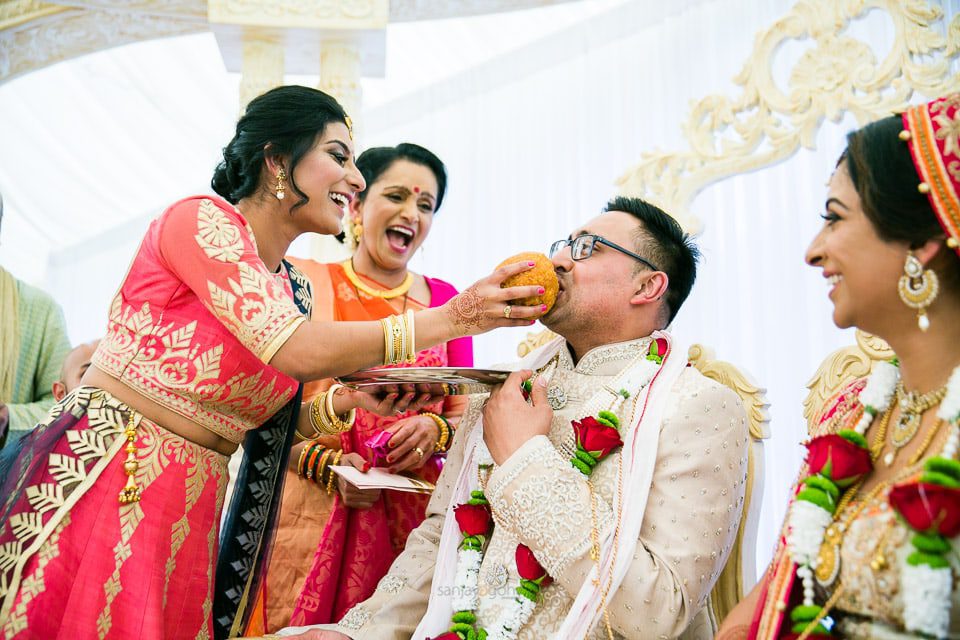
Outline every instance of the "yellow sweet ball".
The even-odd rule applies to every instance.
[[[535,266],[528,270],[515,275],[507,279],[501,284],[502,288],[531,285],[539,285],[545,289],[544,294],[509,301],[510,305],[525,306],[533,306],[546,305],[546,312],[535,317],[540,317],[551,309],[555,302],[559,291],[559,283],[552,263],[546,255],[536,252],[523,252],[509,258],[500,263],[497,268],[510,264],[520,262],[534,262]]]

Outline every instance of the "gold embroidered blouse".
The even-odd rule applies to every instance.
[[[111,306],[107,332],[92,360],[94,365],[150,399],[178,413],[230,442],[241,442],[246,431],[256,428],[295,395],[299,382],[268,365],[272,357],[305,319],[295,303],[286,269],[273,274],[260,259],[251,227],[235,207],[215,197],[192,197],[175,203],[151,224]]]

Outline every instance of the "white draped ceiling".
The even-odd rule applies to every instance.
[[[449,194],[414,268],[464,286],[488,272],[502,258],[522,250],[541,250],[595,213],[614,192],[613,182],[647,150],[685,148],[681,125],[693,100],[713,93],[736,95],[733,79],[752,50],[755,35],[791,8],[791,0],[587,0],[509,14],[396,25],[387,28],[387,78],[364,80],[364,146],[413,141],[435,150],[449,166]],[[236,114],[238,76],[226,73],[212,35],[205,34],[132,45],[75,59],[0,85],[0,189],[7,205],[0,242],[0,262],[16,275],[47,288],[63,306],[74,343],[102,334],[107,306],[149,219],[177,197],[205,190],[221,146],[229,139]],[[765,567],[801,451],[797,444],[806,433],[801,411],[805,383],[826,353],[853,341],[852,334],[835,329],[821,274],[803,266],[804,248],[819,226],[826,181],[854,120],[849,118],[821,129],[815,151],[804,151],[779,166],[725,181],[700,194],[692,208],[705,227],[699,241],[705,255],[696,289],[673,328],[683,339],[711,345],[718,356],[741,365],[769,390],[773,436],[767,447],[766,486],[757,564]],[[511,359],[523,330],[484,336],[477,341],[480,364]],[[878,11],[856,25],[857,35],[882,50],[892,40],[892,27]],[[784,74],[803,49],[781,51]],[[948,19],[958,11],[958,0],[943,3]],[[298,254],[308,250],[305,242],[294,245]]]

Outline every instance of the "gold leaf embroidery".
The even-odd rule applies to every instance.
[[[26,495],[31,506],[41,514],[49,510],[62,506],[64,501],[62,489],[59,485],[53,484],[44,484],[40,485],[26,488]]]
[[[247,362],[230,373],[232,380],[221,379],[223,354],[238,350],[237,342],[258,357],[269,358],[301,318],[292,299],[287,270],[280,275],[268,273],[260,262],[246,260],[250,245],[255,243],[248,226],[224,212],[210,199],[198,204],[196,240],[208,256],[231,263],[227,276],[207,285],[208,292],[197,299],[235,338],[221,342],[211,341],[210,319],[172,313],[173,320],[164,324],[164,314],[169,308],[154,301],[153,305],[135,298],[128,302],[124,289],[115,296],[111,308],[109,329],[96,356],[97,366],[155,401],[193,420],[212,432],[234,442],[240,442],[245,431],[261,424],[281,407],[295,392],[296,382],[274,370],[264,371],[258,362]],[[269,395],[259,394],[264,402],[254,402],[232,389],[237,379],[247,376],[250,371],[258,374],[257,380],[272,378]],[[203,332],[203,341],[196,336]]]
[[[242,239],[237,225],[232,221],[211,200],[203,199],[199,204],[197,221],[198,233],[195,237],[196,241],[208,257],[223,262],[237,262],[243,253],[244,248]]]
[[[62,485],[67,487],[80,482],[86,477],[86,470],[80,461],[61,454],[54,453],[50,455],[49,469],[52,476]]]
[[[81,432],[71,431],[67,431],[66,435],[72,449],[78,456],[84,462],[94,458],[101,458],[106,454],[107,446],[102,436],[92,429],[88,429]]]
[[[12,532],[17,538],[21,540],[38,535],[42,530],[43,525],[40,513],[34,512],[19,513],[11,517],[10,521]]]
[[[288,271],[290,279],[298,284],[300,288],[295,292],[295,299],[305,311],[305,315],[309,320],[312,316],[313,307],[312,294],[312,285],[309,279],[301,272],[296,268],[292,266]]]
[[[192,341],[196,330],[197,322],[194,321],[174,331],[163,338],[163,343],[168,349],[175,350],[189,350]]]
[[[205,351],[199,356],[195,362],[197,371],[197,378],[201,380],[215,378],[219,377],[221,360],[223,349],[223,345],[219,345]]]
[[[8,588],[8,578],[6,572],[14,567],[22,551],[23,544],[21,540],[5,542],[0,548],[0,569],[3,573],[0,577],[0,593],[5,594]]]
[[[14,636],[27,628],[27,609],[32,599],[44,591],[45,587],[44,580],[45,569],[49,562],[59,556],[59,543],[60,535],[64,529],[70,522],[70,516],[68,512],[37,553],[38,563],[33,575],[23,581],[23,587],[21,591],[21,598],[16,609],[12,614],[4,630],[6,637]],[[0,579],[0,593],[5,593],[8,586],[7,578],[4,574]]]

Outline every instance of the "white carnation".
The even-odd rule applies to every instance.
[[[824,532],[833,520],[832,514],[821,507],[805,500],[798,500],[793,501],[788,518],[788,529],[787,542],[791,557],[796,564],[803,565],[812,564],[819,552],[823,539]]]
[[[482,559],[482,554],[476,550],[468,549],[460,549],[458,553],[458,558],[455,579],[455,586],[452,601],[454,611],[474,611],[478,605],[478,593],[479,571]]]
[[[954,421],[960,418],[960,367],[957,367],[953,372],[947,384],[947,389],[946,394],[941,402],[937,413],[938,417],[949,423]]]
[[[920,632],[926,635],[938,638],[947,637],[950,618],[952,575],[950,567],[935,569],[927,565],[914,566],[904,563],[902,576],[904,605],[904,623],[907,630]]]
[[[883,412],[888,408],[895,392],[897,382],[899,378],[899,369],[888,361],[881,361],[875,365],[866,385],[859,395],[859,399],[865,407],[869,407],[876,412]]]
[[[647,386],[660,367],[653,361],[643,359],[636,367],[631,367],[627,374],[622,381],[621,387],[632,393],[637,393]]]
[[[536,607],[536,603],[518,594],[512,602],[503,607],[499,618],[488,634],[488,640],[515,640],[521,628],[528,622]]]

